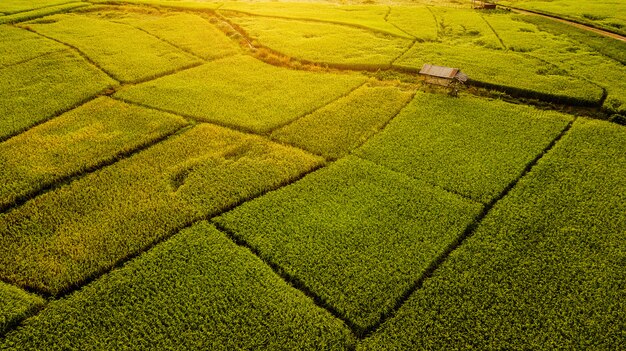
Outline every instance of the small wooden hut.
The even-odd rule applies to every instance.
[[[458,68],[454,68],[439,66],[429,64],[425,64],[419,72],[419,74],[425,82],[442,86],[449,87],[460,83],[464,83],[468,80],[468,76],[461,72]]]
[[[478,0],[472,0],[472,8],[477,9],[496,9],[497,5],[495,2]]]

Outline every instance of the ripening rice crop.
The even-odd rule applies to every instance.
[[[412,44],[411,40],[374,32],[368,30],[333,24],[261,17],[243,16],[229,16],[230,20],[245,30],[248,35],[262,45],[294,58],[310,62],[330,64],[351,67],[369,66],[374,67],[378,66],[387,67]]]
[[[79,14],[52,15],[41,20],[36,20],[23,25],[42,34],[69,44],[77,48],[117,80],[125,82],[130,82],[148,79],[172,71],[199,63],[199,60],[169,44],[133,27]]]
[[[624,263],[626,259],[626,187],[624,146],[626,142],[626,128],[605,122],[579,119],[572,128],[556,145],[482,221],[475,234],[459,247],[390,320],[360,346],[359,350],[404,350],[418,343],[425,349],[501,349],[522,350],[581,349],[612,350],[621,349],[624,343],[626,300]]]
[[[214,10],[221,6],[223,3],[216,2],[212,2],[191,0],[187,1],[181,0],[123,0],[122,2],[126,4],[131,4],[153,6],[171,9],[184,10]],[[116,4],[121,1],[109,0],[91,0],[92,3],[102,3],[107,4],[111,3]]]
[[[214,220],[252,247],[262,258],[278,266],[280,270],[300,282],[350,322],[359,334],[377,322],[418,279],[437,256],[460,235],[481,209],[481,205],[355,157],[347,157],[328,167],[308,175],[296,183],[251,201]]]
[[[63,4],[81,2],[78,0],[3,0],[0,4],[0,12],[8,15],[20,12],[24,12],[38,9],[39,8],[49,7],[63,5]]]
[[[339,320],[318,306],[301,292],[291,287],[248,250],[238,246],[208,223],[203,222],[187,229],[128,264],[66,298],[52,303],[41,313],[25,322],[22,327],[10,333],[0,341],[0,347],[16,350],[87,349],[110,350],[131,347],[135,349],[183,350],[233,350],[238,349],[257,350],[336,350],[353,349],[355,341],[349,329]]]
[[[522,173],[527,164],[537,157],[566,126],[572,117],[563,114],[492,100],[469,97],[455,98],[442,95],[418,93],[412,102],[380,133],[372,138],[356,153],[361,156],[382,165],[482,202],[487,203],[499,194]]]
[[[0,335],[4,334],[5,330],[13,324],[22,319],[32,311],[42,306],[45,302],[42,298],[36,295],[28,293],[18,288],[0,281]]]
[[[320,165],[321,159],[301,151],[272,143],[260,137],[245,134],[214,126],[203,124],[134,155],[38,197],[0,216],[0,275],[3,280],[34,288],[53,295],[64,291],[133,254],[170,235],[194,221],[220,212],[244,200],[272,189]]]
[[[413,95],[411,91],[404,91],[392,86],[363,86],[350,94],[272,133],[272,137],[279,140],[334,159],[344,156],[353,149],[359,146],[378,131],[406,105]]]
[[[421,41],[433,41],[438,39],[438,28],[439,24],[430,9],[424,6],[394,6],[390,8],[387,18],[387,21],[403,31],[404,32]]]
[[[186,51],[208,60],[229,56],[241,52],[240,48],[236,42],[226,36],[206,19],[190,13],[179,13],[151,14],[141,7],[140,12],[127,11],[97,11],[89,13],[89,15],[105,18],[111,21],[128,24],[141,29]]]
[[[364,83],[366,79],[362,76],[355,74],[334,74],[291,70],[268,65],[248,56],[236,56],[210,62],[199,67],[119,91],[115,96],[119,98],[186,115],[198,120],[217,123],[256,132],[266,132],[290,122],[319,108],[346,94]]]
[[[385,17],[389,11],[388,6],[372,5],[339,5],[327,3],[267,2],[260,3],[248,2],[227,2],[219,10],[221,12],[225,10],[238,12],[247,14],[288,19],[296,19],[330,23],[343,24],[406,38],[411,38],[406,33],[385,20]]]
[[[116,84],[113,80],[78,55],[66,50],[52,53],[0,70],[0,112],[0,141],[76,106],[89,99],[100,92]]]
[[[0,144],[0,210],[12,204],[17,200],[24,198],[54,184],[58,180],[92,169],[102,164],[109,163],[121,156],[174,132],[188,123],[180,117],[119,102],[109,98],[99,98]]]
[[[46,5],[41,8],[35,8],[43,5],[38,1],[37,3],[30,1],[29,2],[21,1],[20,3],[35,9],[30,10],[26,10],[7,15],[0,17],[0,24],[5,24],[19,22],[54,14],[66,12],[74,9],[89,6],[92,4],[85,2],[79,2],[63,1],[64,3],[59,5],[46,7]],[[0,5],[0,9],[3,7],[4,1]]]
[[[3,53],[0,56],[0,69],[21,63],[54,52],[65,50],[67,48],[62,45],[25,30],[7,25],[0,25],[0,51]],[[15,44],[19,42],[19,46]]]

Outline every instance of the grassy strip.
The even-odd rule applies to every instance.
[[[276,18],[305,20],[348,25],[368,30],[410,39],[407,34],[385,21],[384,18],[388,10],[387,6],[371,5],[343,5],[312,3],[299,3],[265,2],[261,3],[239,2],[227,2],[219,10],[229,10],[252,15],[269,16]]]
[[[621,34],[626,36],[626,4],[620,1],[606,0],[556,0],[548,1],[514,0],[505,0],[502,4],[509,5],[560,18],[564,18],[579,23]]]
[[[320,165],[322,160],[298,150],[271,143],[262,138],[208,125],[200,125],[178,136],[55,190],[44,194],[9,212],[0,216],[0,273],[3,278],[18,285],[34,288],[46,293],[56,295],[67,291],[114,265],[119,261],[168,236],[193,221],[225,210],[244,200],[279,186]]]
[[[41,125],[0,144],[0,210],[49,186],[60,179],[92,169],[102,164],[109,163],[122,155],[127,154],[140,147],[174,132],[187,124],[185,120],[176,116],[125,104],[108,98],[99,98],[46,123]]]
[[[205,19],[194,14],[182,13],[160,13],[156,10],[151,11],[146,8],[136,9],[142,12],[130,11],[125,8],[120,10],[114,10],[106,9],[89,13],[90,16],[95,16],[117,22],[126,23],[146,31],[176,46],[194,54],[206,60],[214,59],[232,55],[241,52],[241,48],[219,30],[213,26]]]
[[[394,59],[402,54],[412,44],[411,40],[385,35],[377,34],[361,29],[353,28],[332,24],[260,17],[237,16],[232,13],[224,13],[233,22],[243,29],[249,36],[263,45],[287,55],[304,61],[329,64],[362,64],[388,66]]]
[[[280,267],[288,275],[301,282],[325,302],[351,322],[356,332],[360,333],[377,322],[395,303],[429,265],[434,258],[459,235],[480,210],[480,205],[354,157],[349,157],[310,175],[294,184],[247,203],[215,219],[219,223],[248,244],[265,259]]]
[[[410,34],[421,41],[435,41],[438,37],[438,32],[437,28],[439,24],[435,22],[431,12],[425,6],[391,6],[387,21],[397,26],[402,30]]]
[[[379,331],[361,345],[360,350],[404,350],[418,343],[425,349],[531,349],[535,350],[570,349],[590,349],[607,350],[620,349],[624,341],[626,298],[624,266],[626,247],[623,234],[626,230],[626,179],[623,175],[626,163],[623,147],[626,143],[626,128],[605,122],[579,119],[563,138],[502,201],[495,206],[476,231],[435,273]]]
[[[27,316],[34,310],[41,307],[45,304],[45,300],[36,295],[30,294],[16,287],[0,282],[0,335],[4,334],[5,331],[19,321]]]
[[[53,302],[40,314],[24,323],[23,327],[9,334],[0,343],[0,347],[15,350],[88,349],[109,350],[122,348],[172,350],[254,350],[342,350],[354,347],[355,340],[347,327],[324,310],[316,306],[305,295],[289,286],[259,259],[247,250],[236,245],[206,222],[202,222],[184,231],[118,270],[65,299]]]
[[[599,105],[603,96],[603,90],[597,85],[582,79],[575,78],[553,64],[523,54],[468,45],[455,47],[448,44],[438,43],[418,43],[394,64],[400,68],[419,69],[425,63],[461,68],[463,72],[469,75],[473,84],[504,91],[517,95],[560,103],[565,103],[577,105]],[[484,59],[477,60],[478,56]]]
[[[214,10],[220,7],[223,3],[218,2],[190,1],[168,0],[91,0],[92,3],[101,4],[121,5],[126,4],[143,5],[154,6],[173,9],[184,10]]]
[[[353,149],[359,146],[387,124],[412,97],[413,93],[389,86],[383,87],[365,86],[344,97],[272,133],[272,138],[304,148],[317,154],[336,159],[344,156]]]
[[[265,132],[312,111],[329,103],[365,82],[365,78],[355,74],[329,74],[290,70],[267,65],[247,56],[237,56],[210,62],[202,66],[119,91],[115,96],[120,98],[179,113],[204,121],[214,122],[256,132]]]
[[[22,29],[6,25],[0,25],[0,51],[2,51],[2,55],[0,55],[0,69],[21,63],[56,51],[60,51],[66,49],[63,45],[50,40],[45,39],[40,36]],[[19,46],[15,44],[19,42]]]
[[[82,15],[72,14],[74,15],[56,15],[38,21],[30,22],[25,25],[30,29],[69,44],[77,48],[118,80],[128,82],[143,80],[154,77],[166,72],[172,71],[198,63],[197,59],[158,39],[132,27]]]
[[[24,63],[0,70],[0,103],[0,140],[5,139],[60,113],[76,106],[89,99],[100,92],[116,84],[112,79],[77,55],[65,50],[36,58]]]
[[[424,180],[484,203],[488,202],[500,193],[509,183],[520,175],[527,164],[540,153],[569,122],[571,117],[555,112],[537,110],[529,107],[471,97],[454,98],[441,95],[418,93],[412,102],[380,133],[368,141],[357,153],[365,158],[390,168]]]
[[[85,2],[72,2],[66,4],[38,9],[22,12],[17,13],[0,17],[0,24],[6,24],[20,22],[42,17],[59,13],[67,12],[71,10],[83,7],[89,6],[92,4]]]

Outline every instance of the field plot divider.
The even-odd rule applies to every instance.
[[[419,41],[420,40],[414,39],[411,44],[412,45],[409,45],[407,49],[401,53],[391,61],[389,65],[394,69],[394,65],[396,61],[397,61],[401,58],[415,46]]]
[[[43,184],[41,188],[18,198],[14,203],[0,208],[0,214],[9,212],[21,206],[27,202],[37,197],[71,183],[84,177],[89,174],[110,166],[122,160],[130,157],[170,138],[182,134],[196,125],[192,123],[143,144],[137,146],[135,149],[118,153],[99,163],[79,171],[71,173],[47,184]]]
[[[393,318],[402,305],[409,299],[412,294],[423,286],[424,281],[431,277],[435,272],[447,259],[452,252],[462,245],[465,240],[472,236],[482,221],[496,204],[503,198],[518,184],[521,179],[525,177],[540,160],[546,154],[556,145],[571,128],[576,119],[576,116],[562,130],[534,159],[529,162],[519,176],[510,182],[500,194],[484,206],[482,210],[466,228],[461,235],[454,240],[436,259],[432,261],[422,276],[420,276],[410,288],[397,300],[396,304],[389,312],[382,316],[379,322],[373,325],[364,332],[360,337],[364,339],[373,334],[384,323],[389,319]]]
[[[351,156],[356,157],[360,160],[364,162],[373,164],[386,170],[390,172],[400,174],[411,179],[437,189],[439,189],[470,202],[484,206],[488,204],[488,203],[483,202],[442,186],[431,182],[424,179],[420,179],[405,173],[403,173],[368,159],[363,158],[357,154],[352,154],[351,152]]]
[[[205,62],[199,62],[178,69],[173,71],[168,71],[156,76],[150,77],[144,80],[130,83],[122,83],[118,82],[118,85],[112,88],[107,88],[92,96],[41,121],[15,133],[4,137],[0,137],[0,143],[4,142],[37,126],[53,119],[63,114],[80,107],[85,104],[102,96],[108,96],[113,99],[129,104],[135,105],[140,107],[147,108],[176,115],[184,118],[189,121],[197,122],[192,116],[184,116],[172,111],[162,110],[146,105],[122,99],[113,95],[114,92],[126,86],[130,86],[148,82],[171,75],[203,65]],[[222,59],[223,57],[215,59]]]
[[[199,56],[191,51],[181,47],[178,45],[172,42],[162,38],[141,28],[127,23],[115,21],[116,20],[108,20],[111,22],[118,24],[127,26],[138,30],[143,32],[148,35],[157,39],[168,45],[169,45],[194,57],[195,58],[204,62],[208,62],[207,61],[206,59]]]
[[[432,14],[435,24],[436,34],[436,38],[439,38],[440,36],[440,29],[438,20],[436,15],[433,11],[430,6],[426,6],[426,9]]]
[[[480,16],[487,25],[491,30],[497,38],[502,46],[502,47],[504,50],[508,50],[508,47],[507,47],[502,39],[495,29],[491,24],[484,16],[483,14],[480,14]]]
[[[10,140],[10,139],[19,135],[35,127],[45,123],[63,114],[78,108],[85,104],[94,100],[106,94],[109,88],[105,88],[99,93],[93,96],[87,98],[79,102],[74,105],[67,108],[61,110],[55,114],[45,118],[27,127],[12,134],[4,136],[5,137],[0,137],[0,143]]]
[[[304,117],[313,113],[334,103],[343,98],[347,97],[357,90],[364,86],[369,82],[365,81],[365,82],[350,90],[341,95],[335,99],[323,105],[306,112],[290,120],[280,124],[276,126],[265,132],[268,136],[275,131],[282,128],[294,123]]]
[[[348,154],[368,162],[375,163],[364,159],[353,153],[357,150],[370,139],[372,138],[381,132],[406,108],[415,97],[417,93],[417,89],[413,89],[411,97],[405,105],[396,111],[394,115],[382,124],[382,126],[373,134],[366,140],[363,140],[360,145],[351,150]],[[384,166],[378,165],[382,167]],[[386,167],[383,168],[387,169]]]
[[[23,10],[19,10],[17,11],[4,13],[6,16],[18,14],[28,12],[39,10],[43,10],[43,9],[55,7],[69,4],[74,3],[84,2],[87,3],[91,3],[91,1],[87,0],[82,0],[84,1],[78,0],[74,0],[76,1],[69,1],[61,3],[43,6],[41,7],[30,8]]]
[[[298,290],[308,297],[319,307],[324,309],[336,318],[342,321],[347,326],[348,326],[354,334],[357,338],[360,334],[360,328],[354,324],[340,312],[333,307],[322,298],[316,294],[302,281],[296,277],[287,273],[278,265],[265,258],[261,253],[232,231],[226,228],[217,222],[211,221],[211,222],[218,230],[222,232],[232,241],[237,245],[248,250],[268,266],[283,280],[290,286]]]
[[[235,12],[242,14],[246,16],[253,17],[258,17],[279,19],[303,22],[309,22],[326,24],[330,24],[349,27],[363,30],[375,33],[378,33],[392,36],[398,38],[413,40],[414,36],[410,35],[407,37],[399,35],[396,33],[389,32],[379,29],[372,28],[364,25],[360,25],[355,23],[349,23],[338,21],[316,19],[310,18],[292,17],[276,15],[258,14],[253,13],[241,10],[233,9],[224,9],[218,12]],[[223,13],[218,13],[217,9],[215,9],[216,14],[222,17],[226,17]]]
[[[201,120],[194,116],[175,111],[153,106],[130,100],[125,99],[118,96],[113,95],[111,98],[118,101],[132,105],[144,108],[166,113],[181,117],[190,122],[192,122],[195,124],[209,124],[236,131],[242,133],[255,135],[259,136],[264,137],[269,140],[266,135],[236,125],[227,124],[218,122],[214,120]]]
[[[54,41],[69,48],[77,53],[88,62],[99,70],[104,73],[112,79],[119,84],[122,82],[110,72],[103,68],[94,61],[87,55],[81,51],[81,50],[74,46],[57,39],[48,36],[38,32],[31,28],[27,26],[21,25],[13,25],[11,26],[29,31],[49,40]]]
[[[324,156],[302,148],[298,146],[294,145],[270,138],[268,133],[261,133],[246,129],[239,126],[226,124],[215,121],[202,121],[193,116],[156,107],[128,100],[115,96],[111,96],[112,99],[132,105],[140,107],[170,114],[183,118],[187,121],[192,123],[192,125],[203,124],[208,124],[217,126],[221,128],[232,130],[241,133],[258,136],[270,142],[290,147],[312,155],[320,157],[328,161],[328,159]]]
[[[65,48],[62,48],[62,49],[52,51],[41,54],[21,61],[12,63],[2,67],[0,67],[0,70],[6,69],[12,67],[20,65],[31,61],[37,59],[50,55],[62,52],[69,49]]]
[[[407,32],[395,24],[391,22],[388,21],[388,17],[390,14],[392,10],[392,8],[391,6],[387,6],[388,8],[388,10],[384,17],[384,21],[398,29],[400,31],[406,34],[412,39],[416,41],[419,39],[415,36]]]
[[[259,193],[243,199],[215,213],[205,216],[197,217],[173,229],[167,234],[144,247],[123,257],[110,266],[97,271],[72,285],[66,289],[55,295],[49,294],[45,294],[40,291],[31,288],[20,286],[19,287],[29,292],[33,292],[49,300],[57,300],[65,298],[106,274],[123,267],[130,261],[160,244],[170,239],[181,231],[194,225],[199,222],[206,221],[214,223],[211,219],[221,215],[245,203],[265,195],[270,192],[274,191],[291,184],[320,169],[328,165],[328,161],[315,167],[310,170]],[[194,127],[194,125],[180,129],[176,134],[179,134],[186,130]]]
[[[0,339],[4,338],[5,335],[19,326],[27,319],[32,317],[36,315],[46,308],[49,302],[50,301],[36,291],[30,291],[21,287],[7,282],[2,280],[3,283],[17,287],[31,294],[35,294],[42,298],[45,302],[42,304],[31,307],[27,312],[25,312],[23,318],[14,318],[8,321],[5,328],[3,332],[0,332]]]

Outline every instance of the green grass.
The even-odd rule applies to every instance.
[[[356,90],[349,95],[338,100],[272,133],[272,138],[295,145],[326,157],[336,159],[344,156],[353,149],[359,146],[378,131],[406,105],[413,95],[411,91],[404,91],[392,86],[365,86]]]
[[[201,61],[175,47],[133,27],[82,15],[72,14],[70,15],[54,15],[41,20],[30,22],[24,25],[31,29],[76,47],[117,80],[125,82],[130,82],[148,79],[169,72],[196,64]]]
[[[499,195],[509,183],[518,177],[529,163],[565,128],[571,117],[563,114],[498,101],[468,97],[454,98],[442,95],[418,93],[412,102],[379,134],[368,141],[356,154],[382,165],[437,185],[484,203],[488,202]]]
[[[554,15],[597,27],[625,35],[626,35],[626,3],[621,1],[609,0],[553,0],[547,1],[543,0],[506,0],[501,3],[505,5],[509,4],[517,7]]]
[[[108,269],[121,259],[141,250],[195,220],[223,211],[243,200],[255,196],[318,166],[322,160],[298,150],[271,143],[261,138],[209,125],[200,125],[186,132],[135,155],[36,198],[0,217],[0,274],[4,280],[23,286],[29,286],[51,294],[59,294],[99,272]]]
[[[218,123],[257,132],[266,132],[307,114],[333,101],[364,83],[365,77],[355,74],[330,74],[291,70],[267,65],[248,56],[238,56],[218,60],[190,70],[122,90],[115,95],[120,98],[187,115],[199,120]]]
[[[197,15],[186,13],[146,13],[146,8],[138,8],[142,13],[134,12],[124,8],[124,11],[116,10],[105,10],[89,13],[93,16],[97,16],[117,22],[126,23],[144,30],[186,51],[194,54],[206,60],[214,59],[232,55],[241,52],[240,48],[234,41],[227,37],[207,20]]]
[[[65,4],[51,7],[47,7],[13,14],[0,17],[0,24],[20,22],[59,13],[67,12],[74,9],[90,6],[90,3],[84,2],[72,2]]]
[[[0,70],[0,103],[0,140],[4,139],[71,108],[89,99],[100,92],[117,84],[95,67],[77,55],[65,50],[36,58],[24,63]]]
[[[260,3],[248,2],[227,2],[219,10],[232,10],[243,13],[280,18],[288,18],[348,25],[401,37],[410,38],[406,33],[384,20],[388,10],[388,6],[372,5],[343,5],[316,3],[300,3],[292,2],[288,3],[280,2],[264,2]]]
[[[355,340],[346,326],[282,280],[258,258],[232,242],[210,225],[204,222],[189,228],[120,269],[65,299],[52,302],[48,308],[0,341],[0,348],[15,350],[51,350],[74,349],[109,350],[126,349],[195,350],[201,349],[214,350],[342,350],[354,346]]]
[[[57,43],[25,30],[6,25],[0,25],[0,49],[3,53],[0,57],[0,69],[27,61],[49,53],[66,49],[63,45]],[[15,45],[18,41],[21,45]]]
[[[18,288],[2,282],[0,282],[0,335],[3,335],[6,330],[13,324],[27,316],[29,314],[35,309],[39,308],[45,304],[45,300],[36,295],[30,294]]]
[[[626,299],[624,263],[626,259],[626,244],[623,235],[626,231],[626,157],[624,153],[626,142],[626,128],[605,122],[581,119],[575,123],[572,129],[502,201],[497,204],[481,224],[476,233],[465,242],[406,303],[392,319],[362,345],[361,350],[403,350],[418,344],[425,349],[536,350],[571,349],[617,350],[624,345]]]
[[[460,68],[464,73],[468,74],[471,80],[487,86],[533,98],[547,99],[554,102],[582,105],[598,105],[603,94],[602,89],[595,84],[572,76],[554,64],[542,61],[536,58],[516,52],[497,50],[491,50],[483,47],[471,45],[452,46],[444,43],[418,43],[394,64],[400,67],[406,67],[418,70],[424,63]]]
[[[392,6],[387,18],[388,22],[396,26],[403,31],[420,40],[425,41],[433,41],[438,39],[438,28],[439,24],[435,21],[433,14],[427,7],[421,6]]]
[[[111,162],[121,155],[127,154],[140,147],[174,132],[188,123],[179,117],[122,103],[108,98],[99,98],[0,144],[0,210],[29,195],[48,187],[60,179],[92,169],[99,165]]]
[[[249,36],[262,45],[268,47],[288,56],[310,62],[341,65],[350,67],[371,66],[378,66],[387,67],[398,57],[408,49],[411,44],[411,40],[396,37],[385,34],[378,34],[362,29],[333,24],[271,18],[230,15],[229,19],[245,30]]]
[[[361,331],[378,322],[382,315],[388,312],[438,255],[464,230],[480,209],[480,205],[444,191],[413,180],[408,177],[354,157],[350,157],[309,175],[297,183],[247,203],[217,218],[216,222],[234,232],[237,237],[247,243],[265,259],[279,266],[281,270],[300,281],[324,301],[342,314]]]

